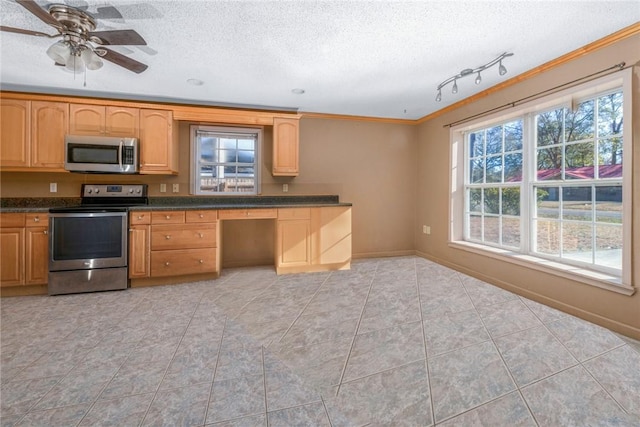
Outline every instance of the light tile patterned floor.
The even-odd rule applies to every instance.
[[[640,343],[415,256],[355,261],[350,271],[276,276],[272,268],[227,269],[219,280],[188,284],[69,296],[5,298],[1,300],[1,426],[361,426],[365,425],[530,426],[600,425],[640,426]]]

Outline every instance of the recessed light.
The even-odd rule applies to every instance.
[[[305,90],[300,88],[295,88],[291,90],[292,93],[297,95],[301,95],[305,93]]]
[[[203,81],[198,79],[191,78],[187,80],[187,83],[191,85],[197,86],[201,86],[205,83]]]

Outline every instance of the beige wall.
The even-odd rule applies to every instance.
[[[628,64],[637,64],[640,59],[640,35],[622,41],[501,91],[420,125],[418,139],[418,185],[417,224],[431,224],[432,233],[429,237],[416,231],[416,250],[420,253],[463,271],[519,293],[640,339],[640,293],[630,297],[575,282],[449,247],[447,240],[449,189],[449,130],[443,125],[598,71],[624,61]],[[634,284],[640,284],[640,269],[637,262],[640,250],[640,175],[638,171],[640,167],[640,69],[637,65],[634,70],[633,86],[634,106],[633,140],[635,172],[633,186],[633,252],[635,260]]]

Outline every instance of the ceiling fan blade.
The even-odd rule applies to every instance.
[[[55,19],[44,9],[39,6],[34,0],[16,0],[16,2],[36,16],[40,19],[47,24],[52,26],[58,29],[63,26]]]
[[[123,18],[122,14],[113,6],[105,6],[103,7],[98,7],[97,12],[92,14],[94,18],[98,19],[117,20],[122,20]]]
[[[106,53],[103,55],[98,55],[105,59],[138,74],[146,70],[148,67],[147,65],[114,51],[106,48],[101,47],[95,50],[98,51],[103,51]]]
[[[49,38],[58,36],[61,34],[51,35],[42,32],[23,29],[11,27],[4,26],[0,26],[0,31],[2,31],[23,34],[37,36],[49,37]]]
[[[146,41],[134,30],[115,30],[111,31],[106,31],[90,32],[88,36],[97,38],[96,42],[103,45],[146,45]]]

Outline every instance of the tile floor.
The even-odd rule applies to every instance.
[[[350,271],[276,276],[272,268],[229,269],[217,280],[180,285],[66,296],[5,298],[1,300],[1,426],[361,426],[365,425],[448,426],[640,426],[640,344],[609,331],[417,257],[357,260]]]

